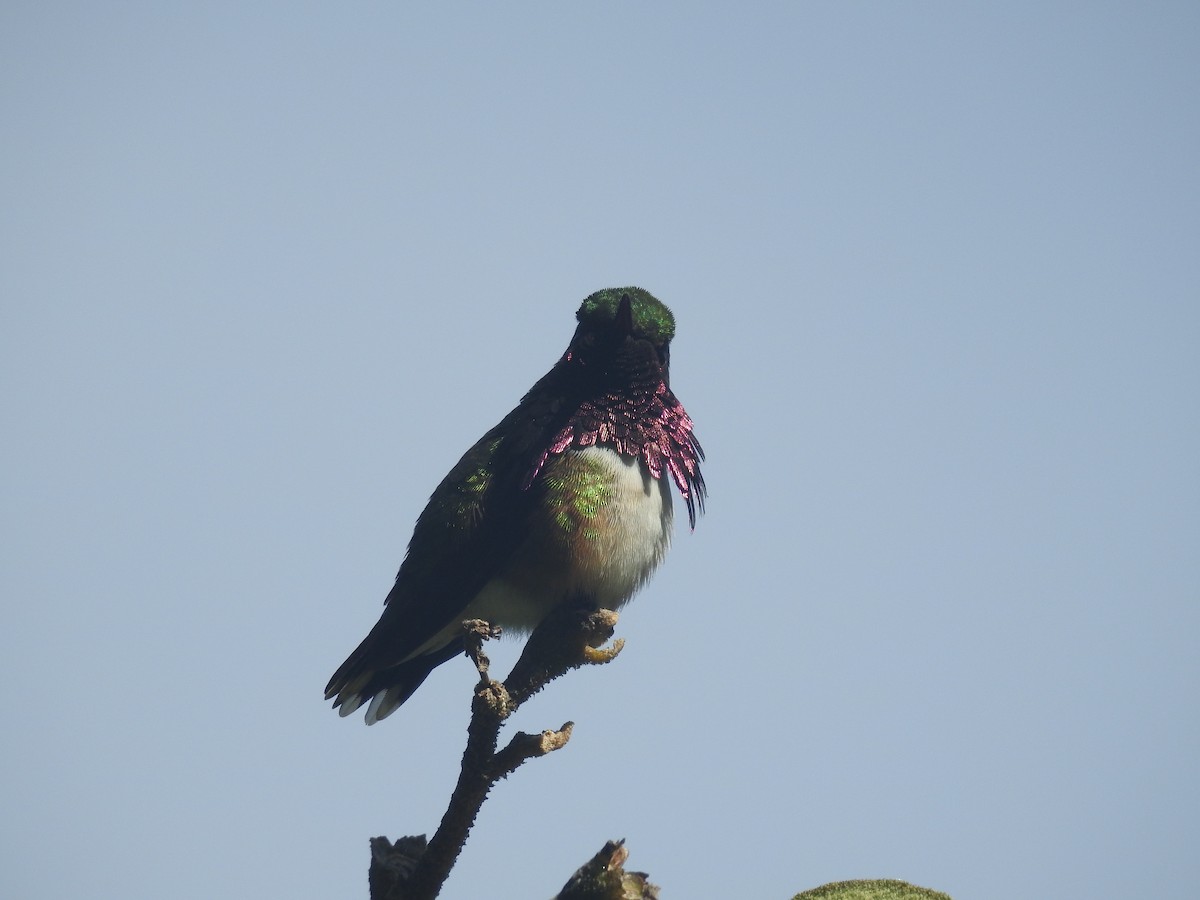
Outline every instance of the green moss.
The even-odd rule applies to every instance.
[[[862,880],[848,881],[829,884],[796,895],[792,900],[952,900],[949,896],[943,893],[915,886],[902,881],[886,879],[884,880]]]

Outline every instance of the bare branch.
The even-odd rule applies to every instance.
[[[616,612],[595,609],[582,603],[565,605],[545,619],[531,635],[521,655],[505,682],[492,681],[488,675],[490,662],[483,650],[484,642],[499,635],[499,629],[479,619],[463,622],[465,648],[481,677],[472,700],[472,714],[460,774],[447,809],[434,836],[417,856],[399,855],[402,842],[419,840],[405,837],[390,845],[386,838],[372,839],[371,900],[431,900],[437,896],[459,855],[487,794],[497,781],[508,776],[527,760],[545,755],[566,745],[574,724],[532,735],[519,732],[497,753],[499,731],[506,720],[527,700],[551,681],[580,666],[608,663],[620,652],[622,641],[602,649],[613,633],[618,618]]]

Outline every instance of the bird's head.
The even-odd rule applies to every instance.
[[[586,298],[577,312],[578,326],[566,354],[567,362],[588,371],[589,376],[603,383],[624,384],[654,380],[669,384],[669,346],[675,331],[674,317],[668,307],[640,287],[602,289]]]

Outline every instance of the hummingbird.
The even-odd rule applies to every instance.
[[[465,651],[461,622],[477,618],[516,634],[532,631],[555,607],[583,596],[598,608],[619,609],[646,583],[668,552],[673,528],[671,480],[685,503],[693,530],[707,493],[700,467],[704,454],[690,418],[669,385],[669,349],[676,323],[668,307],[640,287],[604,289],[588,296],[577,309],[577,328],[564,354],[507,415],[467,451],[436,488],[419,518],[379,621],[333,675],[324,694],[345,717],[365,704],[368,726],[390,715],[415,692],[434,668]]]

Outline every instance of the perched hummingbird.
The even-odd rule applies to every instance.
[[[619,609],[649,579],[669,548],[674,518],[667,473],[684,499],[692,527],[707,495],[699,464],[704,457],[691,420],[669,387],[669,346],[676,327],[671,310],[643,289],[633,287],[602,290],[584,299],[576,315],[579,324],[564,355],[507,416],[468,450],[435,490],[419,519],[379,622],[331,678],[325,693],[345,717],[367,702],[366,722],[372,725],[402,705],[435,667],[464,651],[461,622],[474,617],[516,632],[532,631],[559,604],[584,595],[599,608]]]

